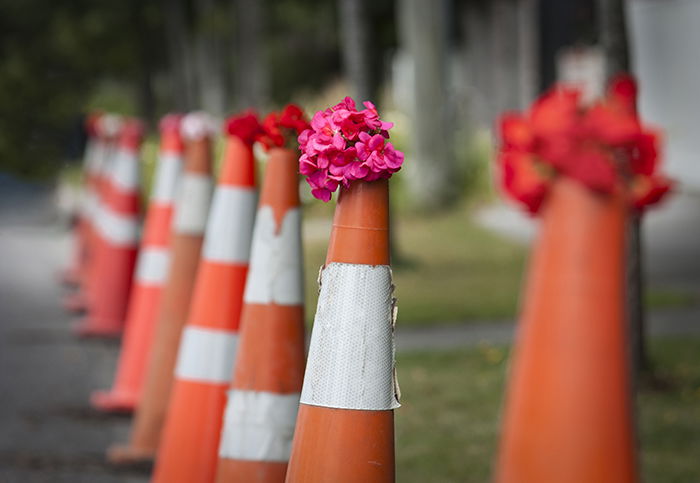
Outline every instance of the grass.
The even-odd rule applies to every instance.
[[[455,322],[512,319],[516,317],[528,249],[522,245],[506,239],[476,224],[472,219],[470,205],[465,203],[456,209],[430,217],[407,213],[398,213],[395,232],[401,263],[394,263],[394,280],[399,309],[399,325],[405,326]],[[305,238],[306,295],[307,319],[312,320],[316,308],[318,271],[324,260],[328,237],[327,229],[319,236]],[[700,302],[698,295],[671,290],[651,289],[646,300],[647,306],[652,309],[689,306]],[[320,216],[331,217],[332,206],[314,206],[305,219],[305,223],[317,223]]]
[[[405,482],[487,482],[490,478],[492,461],[496,450],[499,417],[508,347],[483,346],[450,352],[399,354],[397,366],[403,395],[401,408],[396,411],[397,481]],[[656,339],[651,344],[652,354],[664,384],[643,390],[639,398],[642,479],[648,483],[692,483],[700,481],[700,467],[697,463],[697,453],[700,448],[700,339]]]

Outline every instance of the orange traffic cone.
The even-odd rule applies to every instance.
[[[85,125],[86,141],[83,159],[83,184],[81,196],[81,205],[76,217],[73,233],[74,237],[74,253],[71,265],[61,272],[60,277],[62,284],[74,287],[80,283],[87,255],[87,226],[89,222],[86,218],[89,193],[94,185],[94,179],[97,167],[96,158],[99,139],[97,135],[97,124],[100,114],[93,113],[86,117]]]
[[[153,482],[212,482],[215,475],[220,431],[226,399],[226,389],[231,378],[238,339],[238,329],[247,272],[256,202],[255,181],[255,162],[251,146],[247,145],[238,137],[231,136],[228,141],[221,176],[214,195],[188,323],[183,333],[175,373],[175,380],[153,478]]]
[[[99,275],[97,271],[98,254],[103,245],[97,223],[103,210],[107,193],[108,181],[115,154],[118,150],[117,142],[122,126],[122,119],[118,116],[111,114],[104,114],[95,121],[96,141],[92,168],[88,171],[87,188],[84,204],[85,257],[80,275],[79,290],[64,299],[63,304],[64,308],[72,312],[82,312],[86,311]]]
[[[140,177],[139,154],[143,133],[143,127],[139,121],[129,120],[123,125],[119,140],[119,149],[112,161],[110,175],[103,188],[105,202],[101,205],[101,210],[96,219],[96,227],[100,241],[96,255],[94,285],[91,287],[88,316],[80,322],[76,329],[77,333],[82,336],[118,337],[122,332],[138,248],[140,195]]]
[[[233,379],[229,393],[220,443],[217,482],[280,482],[284,480],[303,377],[305,353],[303,299],[303,271],[301,237],[301,217],[297,174],[299,157],[289,149],[273,148],[270,152],[253,237],[250,270],[246,284],[241,322],[241,332]]]
[[[631,400],[624,317],[624,248],[626,205],[621,195],[607,197],[596,194],[571,179],[560,177],[555,183],[544,208],[540,234],[533,254],[515,351],[512,360],[504,412],[501,444],[495,482],[578,483],[629,483],[638,481],[631,414]]]
[[[199,261],[212,190],[211,166],[212,146],[212,121],[203,113],[194,112],[183,117],[181,130],[185,143],[185,167],[176,202],[171,243],[172,258],[167,282],[163,295],[154,337],[141,396],[137,406],[129,444],[110,448],[107,459],[116,464],[126,464],[153,459],[157,451],[173,378],[180,336],[188,315],[192,290]]]
[[[113,388],[108,391],[99,391],[92,394],[91,403],[96,409],[106,411],[132,411],[137,404],[141,391],[147,359],[152,342],[163,287],[167,279],[169,260],[169,241],[175,191],[182,167],[182,156],[183,146],[180,134],[180,116],[168,115],[160,122],[161,140],[160,153],[148,210],[136,273],[127,315],[123,342]]]
[[[333,482],[393,482],[395,478],[393,409],[399,407],[397,385],[395,380],[393,335],[394,305],[389,249],[388,180],[368,182],[355,181],[346,189],[342,189],[337,204],[325,266],[320,275],[321,286],[291,455],[286,481],[294,483]]]

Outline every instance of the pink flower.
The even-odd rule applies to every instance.
[[[305,175],[315,197],[327,202],[340,184],[346,187],[355,180],[370,181],[389,178],[392,174],[400,169],[404,159],[403,153],[397,151],[391,143],[386,141],[389,137],[388,131],[394,124],[381,121],[374,105],[370,102],[364,102],[365,109],[358,111],[354,101],[347,97],[333,107],[315,113],[308,129],[299,134],[298,139],[301,152],[299,172]]]

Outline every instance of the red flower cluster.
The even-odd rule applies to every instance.
[[[231,117],[226,120],[224,129],[225,133],[231,136],[235,136],[242,140],[246,145],[251,146],[265,133],[262,126],[259,121],[257,114],[253,111],[244,112],[246,113]]]
[[[309,123],[301,108],[294,104],[289,104],[278,112],[271,112],[264,120],[262,124],[262,132],[257,139],[268,149],[275,147],[296,147],[296,142],[298,135],[309,127]]]
[[[606,98],[590,106],[581,107],[580,92],[566,87],[556,87],[537,100],[527,114],[510,113],[503,115],[500,121],[501,145],[498,156],[504,189],[513,197],[524,204],[531,213],[537,212],[546,196],[550,182],[557,175],[569,176],[595,191],[604,194],[613,193],[620,185],[627,186],[633,207],[640,210],[658,201],[669,191],[671,184],[668,179],[656,173],[659,162],[658,144],[659,136],[657,132],[642,125],[636,113],[636,84],[632,78],[623,75],[612,82]]]

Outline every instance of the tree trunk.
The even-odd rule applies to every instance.
[[[488,30],[489,24],[489,10],[483,1],[471,1],[465,5],[462,22],[465,33],[466,51],[466,68],[469,85],[468,97],[469,101],[469,110],[468,114],[470,123],[480,128],[490,128],[490,117],[492,97],[491,70],[483,67],[490,63],[488,52],[490,51]]]
[[[490,5],[491,11],[490,46],[492,50],[490,64],[492,71],[493,97],[493,109],[491,113],[491,125],[503,111],[519,108],[518,61],[518,32],[516,4],[514,0],[491,0]]]
[[[644,304],[644,296],[645,286],[642,261],[642,250],[643,242],[641,232],[641,216],[633,215],[629,224],[627,242],[627,308],[633,377],[635,381],[643,374],[653,370],[647,350],[646,337],[646,320]],[[600,42],[605,52],[606,64],[606,76],[608,80],[618,74],[631,72],[629,45],[626,21],[624,0],[598,0],[597,4],[598,8],[600,35]]]
[[[164,16],[166,39],[169,60],[171,68],[172,88],[172,101],[176,109],[181,112],[188,111],[194,108],[196,87],[192,66],[192,56],[189,31],[186,19],[184,1],[178,0],[173,1],[167,0],[162,0],[162,8]]]
[[[209,113],[217,117],[222,117],[227,110],[226,101],[226,87],[224,77],[223,54],[223,45],[222,36],[217,27],[217,17],[219,13],[215,0],[195,0],[195,5],[197,21],[194,40],[195,65],[197,77],[198,94],[197,98],[199,107]]]
[[[539,29],[539,0],[517,0],[517,37],[519,80],[519,108],[523,110],[528,108],[537,95],[539,83],[539,39],[538,35]]]
[[[131,3],[132,24],[138,40],[139,49],[138,56],[139,71],[138,80],[138,103],[140,116],[144,119],[148,126],[153,126],[155,122],[155,99],[152,85],[153,65],[152,45],[150,33],[147,26],[144,22],[141,2],[137,1]]]
[[[266,27],[265,16],[265,0],[233,0],[235,20],[237,34],[234,49],[236,59],[234,76],[235,96],[235,104],[237,109],[253,108],[262,109],[266,107],[269,101],[270,76],[268,64],[264,46],[264,36]]]
[[[449,119],[446,64],[447,50],[447,5],[444,0],[432,2],[421,0],[401,0],[398,9],[401,34],[401,46],[410,54],[412,65],[412,106],[408,106],[412,120],[411,143],[411,159],[406,164],[407,186],[416,205],[422,209],[432,211],[448,206],[456,200],[459,186]]]
[[[378,102],[375,97],[376,91],[371,73],[369,46],[371,42],[366,15],[366,6],[362,0],[339,0],[339,11],[340,17],[339,21],[341,33],[341,46],[344,71],[350,86],[350,91],[356,102],[360,103],[367,100]]]

